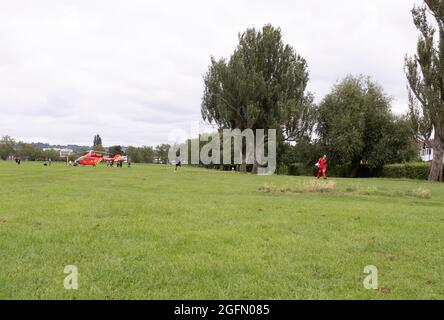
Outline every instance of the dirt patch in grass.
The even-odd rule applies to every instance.
[[[431,198],[431,194],[430,190],[420,187],[420,188],[408,191],[406,194],[406,195],[423,199],[429,199]]]
[[[421,199],[431,199],[431,191],[422,187],[416,189],[405,191],[381,189],[375,186],[361,186],[357,184],[338,186],[334,180],[312,180],[310,181],[304,181],[289,185],[276,186],[265,184],[259,187],[258,190],[263,193],[278,194],[292,194],[315,193],[327,194],[350,195],[376,196],[399,197],[413,197]]]
[[[391,288],[385,285],[380,285],[378,288],[379,291],[383,293],[389,293],[393,291]]]

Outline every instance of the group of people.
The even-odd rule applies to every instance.
[[[109,167],[113,167],[115,161],[108,160],[110,161],[106,161],[106,166]],[[116,165],[117,167],[121,167],[122,169],[124,161],[116,161]],[[131,162],[128,158],[127,163],[128,167],[131,167]]]

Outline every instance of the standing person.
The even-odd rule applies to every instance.
[[[323,176],[323,179],[327,179],[326,171],[327,163],[327,156],[325,155],[319,159],[317,164],[318,168],[318,172],[317,179],[319,179],[322,173]]]
[[[181,168],[181,160],[180,156],[176,156],[175,165],[175,171],[178,171],[179,168]]]

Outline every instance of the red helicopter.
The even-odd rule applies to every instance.
[[[128,158],[127,156],[123,156],[119,154],[116,154],[114,157],[110,158],[104,157],[103,160],[107,162],[107,165],[111,166],[115,163],[117,163],[118,166],[122,166],[123,163],[127,163],[128,162]]]
[[[91,166],[95,166],[101,162],[101,161],[105,161],[110,165],[114,165],[112,164],[116,163],[120,165],[129,161],[127,156],[122,156],[118,154],[112,157],[113,158],[103,156],[107,153],[104,153],[90,150],[86,155],[80,157],[74,161],[74,165]]]
[[[103,154],[95,151],[90,150],[86,155],[80,157],[74,161],[74,165],[93,166],[95,166],[102,161],[104,157]]]

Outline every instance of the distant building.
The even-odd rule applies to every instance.
[[[433,149],[431,148],[425,147],[421,149],[420,153],[420,157],[423,161],[428,162],[432,161],[433,159]]]
[[[434,154],[432,148],[426,146],[426,144],[425,143],[420,145],[420,158],[425,162],[431,162],[433,159]],[[433,143],[433,140],[432,141]]]
[[[74,153],[75,152],[71,149],[60,149],[59,152],[60,157],[67,157]]]
[[[43,148],[43,151],[54,151],[58,152],[60,157],[63,158],[67,157],[74,153],[75,152],[71,149],[63,148]]]

